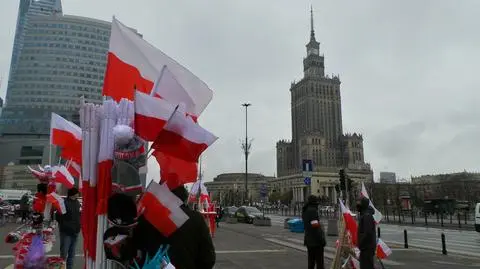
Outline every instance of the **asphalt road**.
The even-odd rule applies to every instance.
[[[215,245],[217,256],[216,269],[259,269],[272,268],[279,269],[306,268],[306,257],[305,253],[291,248],[284,247],[266,240],[227,229],[220,227],[213,241]],[[13,263],[13,257],[11,249],[12,245],[6,244],[0,244],[0,268],[5,268]],[[75,268],[79,269],[83,268],[83,260],[81,240],[77,246],[77,256],[75,260]],[[0,235],[4,238],[7,233],[19,225],[8,225],[5,227],[0,227]],[[59,252],[59,244],[57,243],[54,248],[49,254],[58,256]]]
[[[420,248],[441,253],[442,248],[441,241],[441,234],[444,233],[446,238],[446,245],[447,253],[451,255],[461,255],[475,257],[480,259],[480,233],[473,231],[457,230],[419,227],[395,225],[385,224],[381,223],[380,226],[381,237],[385,242],[403,246],[404,244],[404,230],[407,230],[407,236],[409,248]],[[286,217],[271,215],[272,225],[283,227],[285,218]],[[325,227],[328,224],[324,222]]]
[[[434,251],[426,249],[412,247],[408,249],[404,249],[402,245],[387,242],[393,253],[388,259],[383,262],[385,268],[400,269],[428,269],[432,268],[441,269],[467,269],[480,268],[480,258],[452,254],[442,255],[440,251]],[[223,229],[230,230],[246,235],[255,237],[287,248],[291,248],[306,253],[306,249],[303,245],[303,233],[293,233],[282,227],[281,225],[274,225],[271,227],[261,227],[243,224],[223,224]],[[325,258],[329,260],[333,259],[335,252],[335,242],[338,238],[327,236],[327,246],[325,249]],[[301,265],[295,268],[302,268]]]

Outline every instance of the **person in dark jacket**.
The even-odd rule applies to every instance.
[[[57,213],[57,220],[59,224],[60,236],[60,255],[66,262],[66,269],[72,269],[74,261],[75,255],[75,250],[77,239],[81,229],[80,214],[80,204],[78,200],[79,194],[78,189],[74,187],[68,190],[67,197],[64,201],[66,213],[62,215]]]
[[[312,195],[308,197],[307,202],[304,206],[302,210],[302,218],[304,225],[305,232],[304,233],[304,244],[307,248],[308,258],[308,269],[314,269],[316,264],[316,269],[324,269],[324,248],[326,245],[326,241],[324,232],[321,226],[318,214],[318,201],[317,197]]]
[[[20,201],[20,209],[22,221],[22,223],[25,223],[27,220],[29,212],[29,199],[28,194],[25,193],[22,197]]]
[[[215,266],[216,256],[215,251],[210,232],[206,224],[204,217],[198,212],[191,209],[184,204],[180,207],[187,214],[189,218],[182,226],[171,235],[168,238],[164,236],[142,216],[139,217],[137,226],[134,229],[132,238],[137,249],[144,253],[148,253],[148,257],[153,257],[157,252],[159,248],[162,244],[166,244],[170,245],[168,253],[172,264],[178,269],[211,269]],[[171,191],[184,202],[188,199],[188,193],[184,187],[181,186]]]
[[[358,245],[360,252],[360,269],[374,269],[374,259],[376,247],[376,241],[375,224],[373,216],[373,209],[369,205],[369,199],[364,197],[360,200],[359,209],[360,213],[358,229]]]

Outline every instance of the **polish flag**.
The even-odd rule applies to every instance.
[[[358,225],[351,212],[343,203],[339,198],[339,200],[341,212],[344,218],[346,230],[350,233],[352,244],[356,246],[358,240],[357,236],[358,232]]]
[[[135,99],[135,131],[138,136],[147,141],[154,141],[167,123],[169,119],[173,114],[175,110],[175,106],[162,99],[156,98],[140,92],[136,92]]]
[[[69,189],[74,187],[74,179],[73,177],[65,166],[61,165],[59,166],[55,166],[54,169],[53,177],[55,181],[55,182],[60,183],[64,185]]]
[[[81,163],[82,143],[82,131],[80,127],[73,123],[67,120],[55,113],[52,113],[50,135],[50,143],[57,146],[62,148],[62,157],[73,160],[78,163]]]
[[[380,259],[385,259],[392,254],[392,251],[386,244],[383,240],[379,238],[377,242],[376,252],[376,256]]]
[[[202,152],[205,150],[219,138],[217,137],[196,123],[183,112],[176,110],[156,139],[152,146],[154,149],[177,158],[192,162],[197,162]]]
[[[207,106],[201,108],[201,110],[196,107],[195,103],[168,68],[167,66],[163,66],[162,70],[159,77],[155,82],[153,89],[150,95],[156,97],[161,98],[167,101],[172,104],[182,104],[184,112],[191,117],[196,122],[198,117],[205,108]]]
[[[176,188],[187,183],[195,182],[197,178],[198,174],[198,170],[197,163],[195,162],[184,161],[184,160],[171,156],[155,150],[152,154],[156,159],[160,167],[160,175],[162,180],[171,190]]]
[[[64,199],[54,192],[47,194],[47,202],[50,202],[55,209],[62,215],[67,213],[64,201]]]
[[[71,175],[77,178],[80,178],[81,168],[81,166],[75,162],[73,161],[68,161],[66,165],[67,168]]]
[[[198,180],[193,184],[191,188],[189,197],[189,201],[194,202],[196,202],[196,200],[199,194],[200,202],[205,203],[210,203],[210,199],[208,191],[202,180]]]
[[[38,171],[34,169],[29,166],[26,167],[29,169],[29,170],[38,180],[43,181],[45,180],[47,176],[45,172],[41,171]]]
[[[195,111],[202,112],[212,99],[213,93],[211,89],[205,83],[183,66],[158,49],[147,42],[135,31],[113,18],[111,32],[107,64],[102,95],[111,97],[118,102],[122,97],[133,101],[135,89],[148,94],[152,91],[153,86],[164,66],[167,66],[171,73],[183,88],[188,96],[193,100],[195,107]],[[164,98],[173,98],[171,94],[178,94],[173,91],[167,93],[163,90],[158,93]],[[186,93],[177,93],[181,95],[174,100],[179,100]]]
[[[171,192],[165,184],[161,185],[152,181],[139,202],[139,211],[143,211],[143,215],[147,221],[148,221],[159,231],[165,236],[168,237],[173,233],[187,221],[189,217],[185,213],[180,207],[184,203]]]
[[[368,193],[365,186],[363,182],[362,183],[361,196],[366,198],[369,199],[369,206],[373,208],[374,209],[374,213],[373,217],[376,224],[379,224],[383,217],[382,213],[378,210],[376,208],[373,204],[370,198],[369,197]]]
[[[352,269],[361,269],[359,260],[354,257],[350,255],[348,260],[350,265]]]

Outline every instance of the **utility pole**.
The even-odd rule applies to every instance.
[[[249,103],[243,103],[242,106],[245,107],[245,141],[246,142],[242,143],[242,148],[244,152],[245,158],[245,197],[244,201],[248,201],[249,200],[248,191],[248,156],[250,152],[251,145],[251,141],[248,140],[248,107],[252,105]]]

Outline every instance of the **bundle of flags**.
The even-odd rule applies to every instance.
[[[351,247],[355,255],[350,255],[346,261],[345,261],[344,265],[345,267],[348,263],[351,268],[360,269],[359,261],[358,260],[360,252],[358,248],[358,225],[356,220],[354,216],[350,210],[344,204],[340,198],[339,203],[341,212],[343,216],[346,231],[350,239]],[[378,237],[377,241],[376,252],[376,257],[381,260],[385,259],[391,255],[392,251],[382,239]],[[378,225],[383,217],[381,213],[375,208],[371,200],[363,182],[362,184],[361,196],[370,200],[369,205],[375,212],[373,216],[376,225]]]
[[[121,125],[131,128],[135,137],[152,144],[148,152],[155,157],[160,166],[161,183],[151,182],[139,201],[139,212],[165,236],[169,236],[189,219],[180,207],[183,202],[170,191],[187,183],[195,182],[198,176],[197,165],[200,155],[212,144],[216,141],[217,137],[198,124],[198,118],[212,99],[213,92],[206,84],[187,69],[165,54],[144,40],[130,28],[113,18],[107,64],[102,94],[108,98],[102,105],[82,104],[80,112],[80,127],[56,117],[52,134],[61,138],[53,139],[51,143],[61,147],[61,155],[67,162],[70,173],[81,170],[83,204],[82,215],[82,230],[84,238],[84,250],[88,268],[103,268],[103,233],[106,229],[107,200],[112,192],[112,178],[111,171],[115,161],[114,150],[119,138],[114,135],[113,127]],[[131,137],[122,138],[126,144]]]

